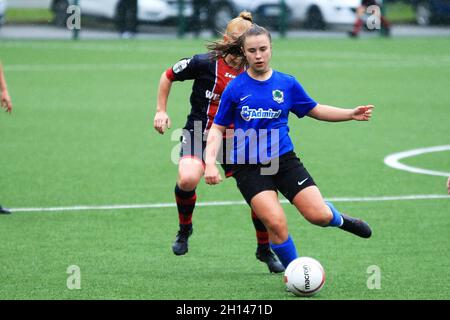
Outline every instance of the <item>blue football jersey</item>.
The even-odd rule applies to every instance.
[[[218,111],[214,119],[214,123],[227,127],[234,122],[234,144],[230,159],[232,163],[264,163],[275,157],[278,157],[294,149],[289,134],[288,121],[290,111],[300,118],[304,116],[318,104],[307,94],[299,82],[292,76],[273,70],[272,76],[268,80],[260,81],[251,78],[246,71],[234,79],[226,88],[222,95]]]

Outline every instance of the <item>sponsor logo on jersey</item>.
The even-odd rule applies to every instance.
[[[179,61],[172,67],[174,73],[176,74],[184,70],[188,65],[191,60],[192,59],[183,59]]]
[[[234,79],[235,77],[236,79],[236,75],[231,74],[227,72],[226,72],[224,76],[230,78]]]
[[[249,121],[252,119],[271,119],[278,118],[283,110],[279,110],[275,111],[271,109],[265,110],[262,108],[256,109],[252,109],[247,106],[244,106],[241,111],[241,116],[245,121]]]
[[[278,90],[273,90],[272,92],[273,96],[273,100],[277,102],[278,103],[283,103],[284,101],[284,95],[282,91],[277,89]]]
[[[205,93],[205,97],[210,100],[220,100],[220,95],[215,93],[208,90],[206,90]]]

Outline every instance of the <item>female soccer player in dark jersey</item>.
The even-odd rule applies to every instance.
[[[366,10],[372,6],[376,6],[379,8],[369,13],[374,14],[379,15],[379,17],[382,29],[382,35],[386,36],[390,36],[390,23],[387,19],[383,14],[381,10],[382,1],[374,0],[362,0],[360,6],[356,10],[356,20],[353,27],[353,30],[348,33],[352,37],[357,37],[362,29],[363,23],[363,17],[371,10]]]
[[[206,54],[195,55],[191,58],[182,59],[172,67],[162,74],[159,86],[157,106],[157,110],[154,120],[154,127],[161,135],[170,125],[170,120],[167,111],[167,102],[171,86],[174,81],[194,80],[190,99],[191,111],[187,118],[181,139],[181,146],[180,159],[178,165],[178,177],[175,189],[175,196],[178,210],[179,222],[179,230],[172,247],[174,254],[183,255],[188,252],[188,239],[192,232],[192,217],[197,197],[196,188],[204,173],[204,162],[203,155],[206,144],[206,135],[213,122],[223,90],[231,80],[244,71],[241,64],[242,58],[236,57],[231,54],[222,55],[217,50]],[[270,249],[267,231],[263,224],[252,211],[252,219],[256,232],[258,246],[256,253],[256,257],[267,264],[270,272],[280,273],[285,270]],[[253,24],[250,12],[242,12],[239,16],[229,22],[222,42],[218,42],[208,47],[213,49],[236,39]],[[227,175],[229,172],[224,168]]]
[[[366,121],[370,119],[373,105],[361,106],[351,109],[345,109],[319,104],[310,97],[294,77],[271,69],[270,64],[272,49],[270,33],[262,27],[254,25],[233,46],[241,46],[249,68],[229,84],[223,93],[219,108],[208,136],[205,160],[205,183],[216,184],[222,180],[215,163],[222,136],[229,124],[234,123],[235,146],[229,160],[233,163],[233,176],[236,180],[239,190],[269,231],[271,247],[285,267],[297,257],[296,247],[289,234],[285,215],[278,199],[278,190],[288,199],[309,222],[322,226],[335,226],[364,238],[371,237],[371,230],[367,223],[340,213],[331,203],[325,202],[313,179],[294,152],[292,142],[288,134],[288,118],[290,111],[299,117],[307,116],[324,121],[345,121],[349,120]],[[248,155],[239,161],[239,156],[243,153]],[[245,137],[245,139],[238,138],[238,132]],[[262,170],[271,167],[272,172]],[[257,137],[258,143],[253,143]]]

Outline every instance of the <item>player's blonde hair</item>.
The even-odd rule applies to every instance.
[[[220,57],[223,57],[229,54],[233,54],[234,53],[227,50],[228,44],[234,42],[244,33],[253,26],[253,19],[251,13],[247,11],[242,11],[237,17],[229,21],[223,35],[229,40],[222,39],[217,41],[210,42],[206,47],[210,52],[211,58],[216,59]]]
[[[263,27],[256,24],[252,24],[244,33],[237,38],[232,41],[227,42],[223,41],[219,42],[214,42],[207,48],[211,50],[210,53],[213,58],[224,57],[228,55],[232,55],[236,57],[243,57],[239,66],[242,67],[248,63],[242,50],[244,47],[246,38],[251,36],[266,35],[271,43],[272,43],[271,35],[269,31]]]
[[[251,27],[253,23],[253,18],[250,12],[246,11],[242,11],[238,16],[230,21],[227,25],[225,32],[225,34],[232,37],[233,38],[237,38],[241,35]]]

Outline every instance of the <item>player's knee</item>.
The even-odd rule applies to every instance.
[[[286,222],[284,219],[273,219],[266,223],[266,228],[273,234],[278,238],[284,239],[285,238],[287,239],[288,234],[288,230]]]
[[[180,176],[177,183],[180,189],[185,190],[191,190],[195,189],[199,182],[199,179],[193,175],[192,175],[186,174],[188,175],[184,175]]]
[[[322,226],[326,226],[329,224],[330,220],[330,219],[328,216],[316,215],[307,220],[311,223],[315,225]]]
[[[304,217],[311,223],[315,225],[322,226],[327,226],[332,218],[332,216],[326,206],[313,208],[304,213]]]

